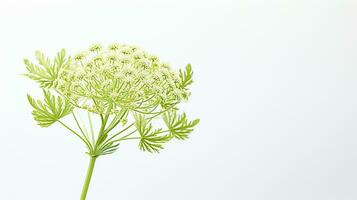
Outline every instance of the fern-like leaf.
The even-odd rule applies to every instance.
[[[29,102],[33,108],[33,109],[32,113],[34,118],[41,127],[47,127],[51,125],[56,122],[56,121],[69,114],[70,114],[73,108],[72,106],[67,99],[64,99],[63,97],[51,95],[50,91],[44,90],[43,89],[44,95],[44,101],[37,100],[32,97],[28,94],[27,97]]]
[[[137,131],[138,131],[141,137],[140,138],[139,146],[140,150],[145,151],[147,151],[151,153],[159,153],[162,148],[163,150],[163,144],[167,142],[172,138],[167,135],[163,135],[162,133],[162,129],[159,129],[153,130],[152,125],[148,123],[146,119],[143,115],[138,114],[136,115],[135,115]]]
[[[28,73],[24,75],[28,77],[30,77],[29,78],[38,82],[42,88],[51,88],[54,84],[55,80],[56,80],[61,69],[65,67],[69,64],[70,59],[66,59],[65,52],[64,48],[61,51],[57,53],[57,55],[52,63],[50,59],[46,57],[42,52],[36,51],[35,55],[38,62],[40,66],[37,65],[31,62],[27,59],[24,59],[24,64],[25,64],[28,71]]]
[[[191,64],[187,64],[185,70],[186,71],[184,71],[180,69],[179,71],[179,75],[181,82],[181,88],[185,88],[189,85],[193,83],[193,80],[192,79],[193,73]]]
[[[111,142],[101,150],[98,155],[108,155],[113,153],[116,152],[119,147],[120,143],[115,143]]]
[[[168,128],[171,135],[171,137],[173,137],[180,140],[184,140],[188,138],[189,137],[188,135],[192,132],[194,127],[198,124],[200,120],[196,119],[192,121],[188,121],[185,113],[181,114],[183,115],[178,115],[176,111],[170,111],[172,112],[167,112],[163,114],[163,119],[165,123]]]

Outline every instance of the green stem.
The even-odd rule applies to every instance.
[[[90,183],[91,179],[95,164],[96,160],[97,157],[91,157],[87,172],[86,178],[84,183],[82,191],[80,200],[85,200],[86,198],[86,197]]]
[[[90,144],[83,138],[81,136],[68,126],[59,120],[57,120],[59,123],[69,130],[84,142],[87,146],[91,153],[92,149],[93,150]]]

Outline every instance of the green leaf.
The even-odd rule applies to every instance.
[[[160,129],[152,130],[152,125],[147,123],[148,122],[144,116],[140,114],[138,114],[134,116],[136,120],[136,127],[141,137],[140,139],[139,146],[140,150],[145,151],[147,151],[151,153],[159,153],[162,148],[163,150],[163,144],[169,141],[171,138],[170,136],[162,134],[162,129]]]
[[[108,144],[108,145],[102,148],[98,153],[98,155],[106,155],[114,153],[119,147],[120,143],[114,144],[116,143],[111,142],[109,143]]]
[[[51,93],[47,90],[43,90],[44,94],[44,99],[43,101],[37,100],[28,95],[27,96],[29,102],[33,108],[33,109],[32,113],[34,118],[41,127],[47,127],[51,125],[56,122],[56,121],[69,114],[70,114],[73,108],[72,106],[67,99],[64,99],[63,97],[51,95]]]
[[[184,71],[180,69],[179,71],[179,75],[181,82],[181,88],[185,88],[189,85],[193,83],[192,76],[193,76],[193,72],[192,69],[191,64],[187,64],[185,70],[186,71]]]
[[[184,113],[181,115],[177,115],[177,114],[176,110],[172,110],[174,111],[167,112],[163,114],[163,119],[165,123],[168,128],[171,135],[171,137],[173,137],[180,140],[184,140],[188,138],[190,133],[194,130],[194,127],[198,124],[200,120],[196,119],[192,121],[188,121],[186,117],[186,114]]]
[[[29,78],[38,82],[42,88],[50,88],[54,86],[54,83],[57,78],[59,73],[61,69],[69,65],[70,58],[66,59],[65,56],[65,50],[63,49],[59,52],[58,52],[52,63],[50,59],[46,57],[42,52],[36,51],[35,54],[37,60],[40,66],[37,65],[31,62],[27,59],[24,59],[24,64],[25,64],[28,71],[28,73],[24,75],[28,77],[30,77]]]

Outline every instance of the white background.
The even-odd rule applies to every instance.
[[[37,126],[31,116],[31,109],[26,100],[26,93],[38,94],[40,90],[35,83],[18,74],[26,72],[22,61],[24,57],[34,59],[34,51],[38,49],[52,56],[63,47],[70,53],[75,53],[96,42],[107,44],[114,42],[136,44],[168,61],[177,69],[189,62],[193,65],[195,74],[191,100],[184,107],[190,118],[200,117],[202,122],[188,141],[169,143],[161,154],[156,155],[140,152],[135,141],[124,143],[116,154],[100,158],[97,163],[88,196],[88,200],[140,200],[144,199],[173,200],[350,200],[357,199],[357,48],[357,3],[353,0],[274,0],[198,1],[188,0],[166,1],[75,1],[0,1],[0,129],[0,200],[74,200],[79,198],[88,162],[83,144],[57,124],[47,129]]]

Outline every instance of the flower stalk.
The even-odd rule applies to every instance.
[[[85,200],[86,198],[89,187],[91,180],[91,179],[94,169],[95,164],[97,157],[91,156],[90,159],[89,165],[87,171],[87,173],[84,184],[83,186],[81,195],[80,200]]]

